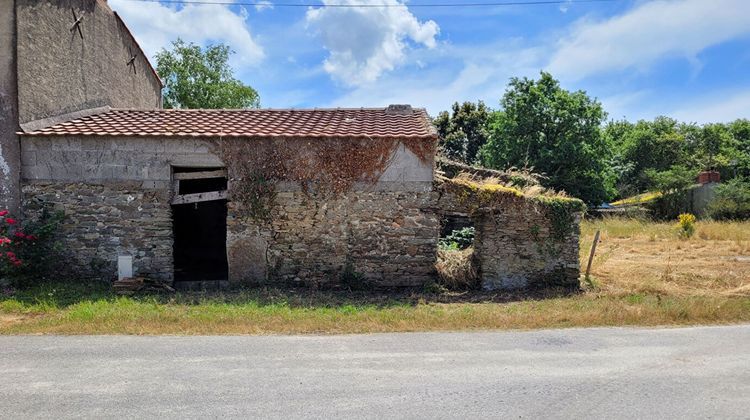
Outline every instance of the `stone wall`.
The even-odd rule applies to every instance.
[[[92,277],[108,280],[115,279],[117,255],[133,255],[134,274],[172,281],[172,225],[168,190],[144,190],[140,182],[126,182],[99,184],[33,182],[23,185],[24,209],[26,217],[36,217],[45,205],[51,210],[64,211],[65,217],[59,238],[67,258],[71,259],[69,266],[75,276]]]
[[[265,283],[271,281],[326,285],[340,281],[340,276],[347,268],[377,287],[419,286],[434,278],[434,267],[439,229],[439,221],[435,212],[430,209],[435,197],[433,192],[355,191],[335,199],[319,200],[298,191],[279,193],[269,223],[259,223],[247,218],[237,217],[237,208],[230,207],[228,245],[230,280],[237,282]]]
[[[356,184],[352,191],[334,198],[304,194],[297,185],[280,184],[268,223],[245,217],[239,203],[229,203],[227,227],[227,248],[230,280],[236,283],[262,284],[284,282],[326,286],[342,280],[341,275],[347,269],[378,287],[418,286],[433,279],[441,217],[450,214],[463,214],[471,218],[477,230],[475,253],[484,289],[558,286],[578,285],[578,213],[561,225],[554,208],[541,200],[502,190],[483,191],[443,182],[432,185],[432,162],[422,162],[406,148],[401,147],[377,184]],[[133,254],[136,274],[172,279],[171,166],[223,166],[206,140],[173,138],[23,137],[22,144],[25,211],[33,215],[44,203],[65,211],[68,216],[61,237],[80,270],[97,272],[103,279],[114,276],[116,255]]]
[[[123,108],[159,108],[161,104],[161,83],[143,53],[122,21],[103,0],[16,0],[18,105],[21,124],[92,108],[107,106]],[[70,31],[73,20],[72,8],[83,19],[81,27],[83,38],[75,31]],[[135,68],[126,65],[131,54],[136,55]]]
[[[229,203],[227,243],[231,281],[259,283],[279,281],[323,283],[338,281],[341,271],[349,262],[352,270],[382,287],[419,285],[428,280],[433,270],[439,223],[430,203],[434,201],[431,162],[422,162],[405,147],[399,146],[393,159],[377,184],[356,184],[351,192],[337,198],[308,196],[295,184],[280,184],[270,223],[261,223],[238,215],[238,204]],[[136,273],[171,279],[172,262],[171,189],[172,166],[214,167],[223,165],[206,140],[170,138],[61,137],[22,137],[24,198],[27,215],[32,215],[45,203],[65,211],[68,216],[61,238],[82,270],[88,270],[88,261],[104,261],[100,272],[104,278],[112,278],[117,255],[133,255]],[[301,147],[308,140],[297,139]]]
[[[171,166],[195,167],[220,167],[225,165],[213,152],[210,142],[217,139],[202,139],[167,137],[160,138],[142,137],[56,136],[48,137],[35,136],[22,138],[22,178],[26,181],[82,182],[141,181],[145,188],[168,188],[171,180]],[[431,191],[433,172],[432,162],[423,162],[403,145],[399,145],[389,166],[381,176],[375,189],[383,191]],[[303,149],[309,140],[303,138],[290,140]],[[281,189],[298,189],[295,184]],[[366,185],[354,189],[372,188]],[[246,139],[250,142],[264,140]]]
[[[526,197],[515,191],[500,189],[483,190],[475,186],[459,185],[446,180],[438,186],[438,211],[443,215],[460,215],[470,218],[475,228],[474,255],[483,289],[507,289],[540,288],[552,286],[577,287],[579,283],[579,238],[580,212],[574,211],[555,214],[551,206],[542,199]],[[573,209],[581,203],[577,200],[560,199],[562,203],[569,203]]]
[[[544,209],[528,202],[515,208],[501,209],[484,212],[477,217],[475,228],[479,233],[475,241],[475,255],[479,262],[479,273],[483,289],[503,289],[542,288],[552,286],[577,286],[579,281],[579,236],[578,225],[580,216],[576,216],[570,234],[561,238],[552,231],[550,217]]]
[[[19,197],[20,150],[16,134],[18,130],[17,95],[16,91],[17,87],[15,73],[16,69],[15,52],[15,9],[13,1],[0,1],[0,208],[9,208],[16,213]]]

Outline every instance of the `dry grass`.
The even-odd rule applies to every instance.
[[[686,297],[691,296],[723,296],[750,297],[750,222],[698,222],[695,236],[689,239],[680,239],[674,224],[664,223],[652,223],[636,220],[607,219],[583,224],[581,254],[582,260],[590,248],[594,230],[601,229],[602,236],[593,265],[592,273],[597,283],[597,292],[612,296],[621,296],[636,293],[654,294],[662,296]]]
[[[514,329],[633,325],[687,325],[750,322],[750,223],[698,222],[696,235],[688,240],[679,239],[673,224],[659,224],[633,220],[609,219],[583,223],[581,256],[585,257],[596,229],[602,230],[602,239],[594,263],[592,284],[579,294],[521,295],[473,292],[435,294],[415,292],[389,294],[300,291],[248,290],[225,295],[196,295],[116,297],[109,290],[88,286],[45,286],[0,298],[0,334],[36,333],[85,334],[236,334],[351,333],[491,329]]]
[[[473,259],[474,251],[473,246],[463,250],[441,249],[438,252],[437,262],[435,266],[441,284],[451,290],[465,290],[470,289],[476,286],[478,280],[476,267]]]
[[[477,189],[489,192],[495,192],[500,191],[518,195],[522,195],[526,197],[536,197],[541,196],[567,198],[567,194],[563,191],[558,192],[551,189],[545,188],[538,184],[530,184],[523,186],[519,186],[510,181],[504,181],[497,177],[485,177],[487,178],[478,177],[468,173],[463,172],[454,177],[452,182],[471,186]]]

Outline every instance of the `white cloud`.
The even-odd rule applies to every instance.
[[[421,22],[408,10],[407,6],[396,0],[343,0],[344,4],[380,4],[395,5],[399,7],[335,8],[312,8],[306,12],[306,21],[308,26],[316,30],[329,54],[328,58],[324,61],[324,69],[335,79],[349,86],[360,86],[374,81],[385,72],[392,70],[405,60],[405,51],[408,47],[408,41],[430,48],[436,47],[436,37],[439,32],[439,26],[433,21]],[[324,0],[323,3],[341,3],[341,0]]]
[[[256,3],[254,7],[255,7],[256,11],[260,12],[267,9],[273,9],[274,7],[272,2],[270,1],[258,1],[260,2]]]
[[[600,22],[583,21],[573,28],[572,33],[561,41],[547,68],[555,75],[568,80],[577,80],[594,74],[616,70],[634,69],[641,70],[666,57],[684,57],[694,63],[698,63],[696,55],[707,47],[750,33],[750,0],[683,0],[679,1],[655,1],[642,4],[626,13]]]
[[[539,69],[538,64],[543,54],[542,50],[534,48],[522,48],[516,45],[515,40],[503,40],[503,49],[499,49],[497,45],[488,45],[484,48],[447,46],[437,57],[432,57],[427,67],[407,76],[399,72],[385,76],[378,83],[361,86],[332,102],[329,106],[355,107],[364,106],[385,106],[391,104],[404,103],[426,108],[431,115],[450,108],[453,102],[484,100],[490,107],[496,107],[511,77],[537,77]],[[444,61],[445,57],[461,58],[463,63],[458,69],[447,70]]]
[[[724,95],[711,98],[695,98],[694,105],[675,110],[668,115],[680,120],[700,123],[717,122],[726,122],[741,118],[750,118],[750,90],[746,90],[738,93]]]
[[[110,6],[120,14],[148,56],[152,57],[164,47],[169,47],[172,41],[179,37],[186,41],[203,45],[213,42],[223,42],[236,52],[231,61],[239,65],[257,65],[264,59],[264,51],[251,35],[247,22],[247,11],[241,8],[239,13],[233,12],[228,6],[203,4],[193,5],[185,5],[181,7],[165,5],[158,3],[146,3],[121,0],[109,0]]]

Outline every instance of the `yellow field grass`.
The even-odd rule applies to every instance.
[[[635,293],[646,293],[664,296],[733,296],[750,297],[750,223],[698,222],[695,235],[689,239],[680,239],[675,224],[646,222],[637,220],[605,219],[583,224],[581,254],[583,267],[596,229],[601,231],[601,240],[593,263],[592,274],[597,291],[612,297]]]

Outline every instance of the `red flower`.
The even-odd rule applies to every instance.
[[[6,252],[6,255],[9,259],[14,260],[16,257],[15,253],[10,251]]]
[[[11,218],[6,218],[5,220],[7,224],[12,225],[16,223],[16,220]]]
[[[19,238],[26,238],[26,236],[23,232],[17,231],[14,235]]]
[[[1,211],[0,212],[0,217],[2,217],[6,216],[9,212],[8,210],[3,210]]]
[[[17,260],[12,261],[12,262],[15,266],[19,266],[23,263],[21,262],[23,261],[15,259]]]
[[[1,246],[7,243],[8,244],[12,242],[9,238],[1,237],[0,238],[0,246]]]
[[[26,238],[27,240],[34,241],[38,239],[38,237],[36,235],[30,234],[31,235],[27,235]]]

